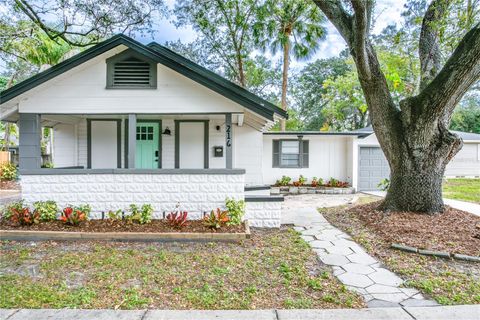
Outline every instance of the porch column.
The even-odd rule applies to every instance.
[[[233,114],[229,113],[225,115],[225,124],[226,146],[225,150],[226,160],[226,168],[228,169],[232,169],[233,167],[233,138],[232,119],[232,115]]]
[[[37,169],[41,168],[41,124],[40,120],[41,118],[39,114],[23,113],[19,113],[19,164],[20,169]]]
[[[128,123],[128,168],[135,168],[136,143],[136,114],[129,114]]]

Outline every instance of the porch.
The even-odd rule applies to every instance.
[[[168,115],[136,114],[120,115],[87,115],[29,114],[19,113],[20,143],[19,169],[41,169],[41,127],[52,127],[52,162],[54,168],[99,169],[231,169],[236,166],[234,156],[236,130],[242,135],[242,126],[248,126],[247,130],[260,130],[261,121],[256,122],[250,115],[245,119],[244,113],[234,114],[230,113],[224,114],[188,115],[184,114]]]
[[[108,211],[125,210],[131,204],[150,203],[154,209],[154,218],[162,218],[164,213],[172,211],[178,203],[189,212],[189,219],[200,219],[206,211],[224,207],[226,198],[245,199],[246,169],[241,165],[254,166],[261,171],[261,152],[254,152],[253,146],[262,143],[260,122],[242,113],[234,114],[185,115],[175,114],[164,115],[142,114],[114,115],[88,115],[28,114],[20,113],[18,122],[20,131],[19,155],[20,181],[23,199],[28,203],[49,200],[56,201],[60,206],[90,204],[92,208],[92,218],[99,218]],[[260,212],[258,203],[248,204],[245,218],[249,219],[252,226],[269,227],[278,227],[280,223],[280,202],[266,204]],[[41,127],[53,128],[52,157],[54,168],[41,168]],[[257,156],[260,166],[250,160]]]

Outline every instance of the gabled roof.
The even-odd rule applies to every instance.
[[[185,58],[157,43],[152,43],[147,46],[129,37],[122,34],[118,34],[62,62],[46,70],[23,81],[4,91],[0,92],[0,105],[59,75],[91,59],[120,45],[124,45],[148,58],[160,63],[210,89],[237,103],[269,120],[274,120],[275,115],[283,118],[287,118],[287,113],[278,107],[237,85]]]
[[[469,141],[480,141],[480,134],[465,132],[450,130],[452,132],[456,134],[461,138],[464,140]],[[363,128],[362,128],[351,131],[349,132],[353,133],[362,134],[365,136],[367,136],[375,133],[372,126],[368,126]]]

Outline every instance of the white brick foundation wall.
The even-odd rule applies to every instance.
[[[246,202],[246,210],[245,219],[249,219],[250,226],[254,227],[273,228],[280,228],[280,223],[282,202]]]
[[[92,218],[100,218],[102,211],[116,210],[121,209],[125,210],[133,203],[140,205],[146,203],[153,205],[155,218],[161,218],[164,211],[170,212],[179,201],[181,208],[188,211],[190,219],[198,219],[202,217],[204,211],[209,211],[218,207],[224,208],[225,198],[244,199],[244,174],[135,174],[57,174],[35,175],[22,174],[20,181],[22,189],[22,197],[28,204],[36,201],[55,200],[61,208],[69,205],[90,204],[92,208]],[[264,219],[255,217],[255,221]]]

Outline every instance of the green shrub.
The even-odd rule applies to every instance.
[[[228,225],[237,225],[241,224],[243,215],[244,215],[245,211],[245,201],[243,200],[238,200],[238,201],[234,199],[226,198],[225,202],[228,212],[229,220]]]
[[[282,178],[276,181],[276,185],[281,186],[286,186],[290,183],[291,179],[290,177],[283,175]]]
[[[45,168],[54,168],[54,164],[51,162],[47,162],[41,165],[43,166],[40,167]]]
[[[122,212],[124,212],[120,209],[116,210],[118,211],[111,211],[113,210],[108,211],[107,215],[108,219],[113,220],[118,220],[122,219]]]
[[[17,177],[17,169],[15,165],[11,163],[4,163],[0,165],[0,180],[5,181],[11,181],[16,179]]]
[[[33,204],[35,210],[39,215],[41,221],[51,221],[56,220],[57,214],[59,210],[56,202],[54,201],[38,201]]]
[[[145,204],[140,208],[136,205],[135,204],[131,204],[130,206],[130,210],[131,214],[126,218],[130,221],[136,222],[140,224],[143,224],[150,223],[152,219],[153,209],[153,207],[149,204]]]
[[[386,178],[384,179],[382,179],[377,185],[378,188],[383,191],[387,191],[389,189],[390,185],[390,180]]]
[[[306,178],[302,175],[300,175],[298,181],[300,184],[300,185],[304,185],[307,181],[307,178]]]

